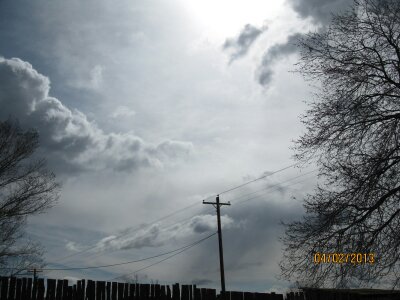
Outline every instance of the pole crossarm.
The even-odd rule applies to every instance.
[[[208,204],[217,205],[217,203],[215,202],[207,202],[203,200],[203,204]],[[218,205],[222,206],[223,205],[231,205],[231,203],[230,202],[224,203],[219,202]]]

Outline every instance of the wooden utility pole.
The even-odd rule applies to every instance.
[[[221,282],[221,293],[224,298],[225,289],[225,285],[224,266],[223,253],[222,236],[221,225],[220,210],[220,206],[225,205],[230,205],[230,203],[221,203],[219,200],[219,195],[217,195],[216,200],[216,202],[207,202],[203,200],[203,204],[209,204],[213,205],[216,209],[217,213],[218,235],[219,247],[220,270]]]
[[[35,268],[31,269],[28,270],[29,273],[33,273],[33,279],[35,283],[37,279],[37,273],[42,272],[42,270],[38,270],[35,266]]]

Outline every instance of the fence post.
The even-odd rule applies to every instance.
[[[134,300],[135,298],[135,284],[129,284],[129,296],[130,294],[129,298],[130,300]]]
[[[172,299],[175,300],[180,300],[180,292],[179,283],[175,283],[173,286],[173,290]]]
[[[10,299],[14,300],[15,292],[16,279],[15,277],[11,277],[10,280],[9,288],[9,292],[8,292],[9,294],[8,299]]]
[[[44,284],[44,280],[45,279],[41,278],[37,280],[37,300],[44,300],[45,288]]]
[[[170,300],[171,298],[171,290],[168,284],[167,287],[167,299]]]
[[[1,298],[3,299],[7,299],[8,293],[8,285],[9,281],[7,277],[2,277],[1,280]]]
[[[243,300],[243,292],[233,291],[231,292],[227,292],[227,296],[226,294],[227,299],[229,299],[229,295],[231,300]]]
[[[118,300],[123,299],[124,283],[122,283],[118,282]]]
[[[128,300],[129,292],[129,285],[128,283],[124,283],[124,287],[123,300]]]
[[[112,282],[112,296],[111,300],[116,300],[117,298],[117,282]]]
[[[21,294],[22,284],[22,280],[21,278],[17,278],[16,283],[16,300],[21,300]]]
[[[207,291],[206,293],[207,289],[206,288],[202,288],[200,289],[201,295],[201,299],[204,300],[208,300],[207,297]]]
[[[107,282],[106,287],[106,300],[111,300],[110,295],[111,297],[111,282]]]
[[[24,300],[28,298],[27,293],[27,278],[22,278],[22,285],[21,298],[24,299]],[[53,298],[52,300],[54,300]]]
[[[167,298],[166,292],[166,288],[163,284],[163,286],[161,286],[160,290],[161,296],[161,300],[166,300]]]

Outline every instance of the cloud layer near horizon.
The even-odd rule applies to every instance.
[[[68,172],[80,170],[96,170],[111,169],[117,171],[133,171],[142,167],[160,167],[174,161],[187,158],[193,150],[193,145],[189,142],[166,140],[156,145],[149,144],[139,137],[131,133],[106,133],[97,126],[95,122],[88,120],[86,115],[78,110],[66,107],[59,99],[49,96],[50,88],[50,79],[37,72],[30,63],[17,58],[7,59],[0,57],[0,104],[3,108],[0,112],[0,119],[17,118],[24,128],[35,128],[39,133],[42,152],[47,156],[50,162],[57,161],[56,167],[58,172]]]

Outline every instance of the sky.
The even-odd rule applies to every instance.
[[[280,291],[294,284],[278,278],[282,246],[278,240],[284,230],[280,222],[300,219],[303,212],[301,199],[316,186],[315,166],[291,167],[275,174],[271,173],[294,164],[294,142],[305,130],[300,120],[316,88],[294,71],[299,52],[294,40],[307,32],[323,30],[329,23],[332,14],[345,10],[351,0],[259,0],[233,1],[221,0],[113,1],[10,1],[2,0],[0,8],[0,118],[16,117],[24,128],[36,128],[40,135],[40,147],[36,154],[47,159],[48,167],[63,185],[59,202],[44,214],[28,218],[27,235],[43,244],[48,268],[67,268],[106,265],[140,259],[171,251],[202,239],[217,231],[214,208],[202,204],[203,199],[213,200],[214,195],[265,175],[263,179],[221,195],[221,201],[231,201],[231,206],[222,207],[222,219],[226,284],[227,290]],[[163,262],[136,273],[141,282],[197,284],[203,287],[219,288],[218,242],[215,236]],[[167,256],[138,263],[90,270],[48,271],[42,274],[52,278],[84,278],[108,280],[134,272]]]

